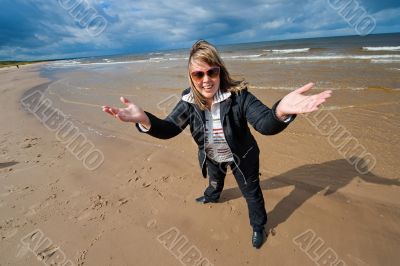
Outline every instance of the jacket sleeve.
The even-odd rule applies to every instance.
[[[252,125],[255,130],[264,135],[273,135],[278,133],[284,130],[290,122],[292,122],[297,115],[292,115],[289,121],[282,121],[277,118],[275,114],[277,107],[280,101],[276,102],[271,109],[266,106],[263,103],[247,90],[244,90],[241,92],[242,96],[242,109],[245,116],[248,122]]]
[[[147,131],[143,131],[139,126],[136,122],[136,126],[139,131],[160,139],[168,139],[176,136],[180,133],[185,129],[189,122],[189,115],[188,104],[181,99],[171,112],[165,119],[161,119],[150,113],[145,111],[146,114],[149,118],[151,125],[150,129]]]

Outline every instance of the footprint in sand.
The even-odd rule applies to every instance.
[[[75,218],[79,221],[86,220],[90,220],[94,218],[95,216],[96,218],[96,212],[91,210],[86,209],[77,217]]]
[[[1,240],[9,239],[16,235],[18,233],[18,229],[17,228],[13,228],[1,234]]]
[[[17,191],[18,189],[19,188],[13,185],[9,186],[5,185],[2,187],[8,192],[1,193],[0,196],[3,197],[9,196],[11,194]]]
[[[35,215],[37,212],[38,207],[40,207],[40,204],[33,204],[35,205],[31,205],[28,209],[28,210],[24,215],[24,216],[29,217]]]
[[[156,219],[152,219],[148,221],[146,226],[148,227],[146,228],[152,228],[156,227],[157,223],[157,220]]]
[[[119,207],[120,206],[126,204],[128,201],[128,199],[124,198],[122,198],[118,200]]]
[[[20,147],[24,149],[30,148],[37,144],[38,144],[38,143],[40,139],[41,138],[34,137],[32,138],[25,138],[24,142],[20,144]]]
[[[95,196],[90,197],[91,206],[82,210],[77,216],[73,216],[69,218],[74,218],[78,220],[79,221],[85,220],[89,221],[96,220],[104,220],[105,218],[105,212],[101,209],[109,205],[108,200],[104,199],[101,195],[98,194]]]

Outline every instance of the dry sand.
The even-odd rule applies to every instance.
[[[227,176],[221,203],[201,206],[193,200],[203,193],[208,181],[201,177],[196,157],[197,149],[187,132],[171,140],[158,140],[137,132],[133,125],[121,123],[102,113],[99,106],[116,102],[103,102],[96,98],[81,104],[72,94],[68,97],[48,92],[56,107],[70,115],[75,124],[104,156],[104,161],[97,170],[89,171],[61,141],[34,116],[21,107],[20,99],[29,88],[50,82],[37,73],[40,64],[0,70],[1,95],[0,190],[0,265],[50,265],[54,262],[70,265],[194,265],[189,255],[202,259],[203,265],[299,265],[323,265],[330,256],[341,265],[396,265],[400,258],[400,190],[398,157],[400,125],[400,92],[391,90],[335,91],[334,96],[321,114],[332,114],[346,130],[376,158],[376,165],[369,174],[361,174],[328,141],[329,136],[321,134],[320,128],[314,126],[302,115],[280,135],[266,137],[254,132],[261,150],[261,181],[269,217],[268,228],[274,231],[259,251],[251,247],[251,229],[248,223],[247,206],[230,172]],[[131,89],[132,96],[147,110],[163,117],[163,112],[154,106],[169,93],[179,93],[180,89],[160,91]],[[253,90],[264,103],[270,106],[287,92],[278,90]],[[104,128],[105,135],[96,133],[98,128]],[[91,125],[97,125],[96,130],[91,130]],[[116,92],[112,99],[118,99]]]

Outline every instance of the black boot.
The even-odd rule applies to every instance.
[[[218,198],[217,200],[209,200],[204,197],[206,196],[202,196],[196,199],[197,204],[198,203],[205,204],[210,202],[212,203],[216,203],[218,202]]]
[[[266,239],[266,234],[265,229],[261,229],[263,230],[253,230],[252,239],[252,245],[257,249],[259,249],[265,241]]]

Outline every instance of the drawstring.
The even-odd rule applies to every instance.
[[[237,168],[240,172],[243,178],[245,186],[246,184],[247,186],[247,182],[245,177],[243,173],[240,169],[238,165],[236,163],[234,159],[233,161],[235,164]]]
[[[249,152],[253,149],[253,145],[251,148],[250,147],[242,157],[243,158],[245,158]]]

